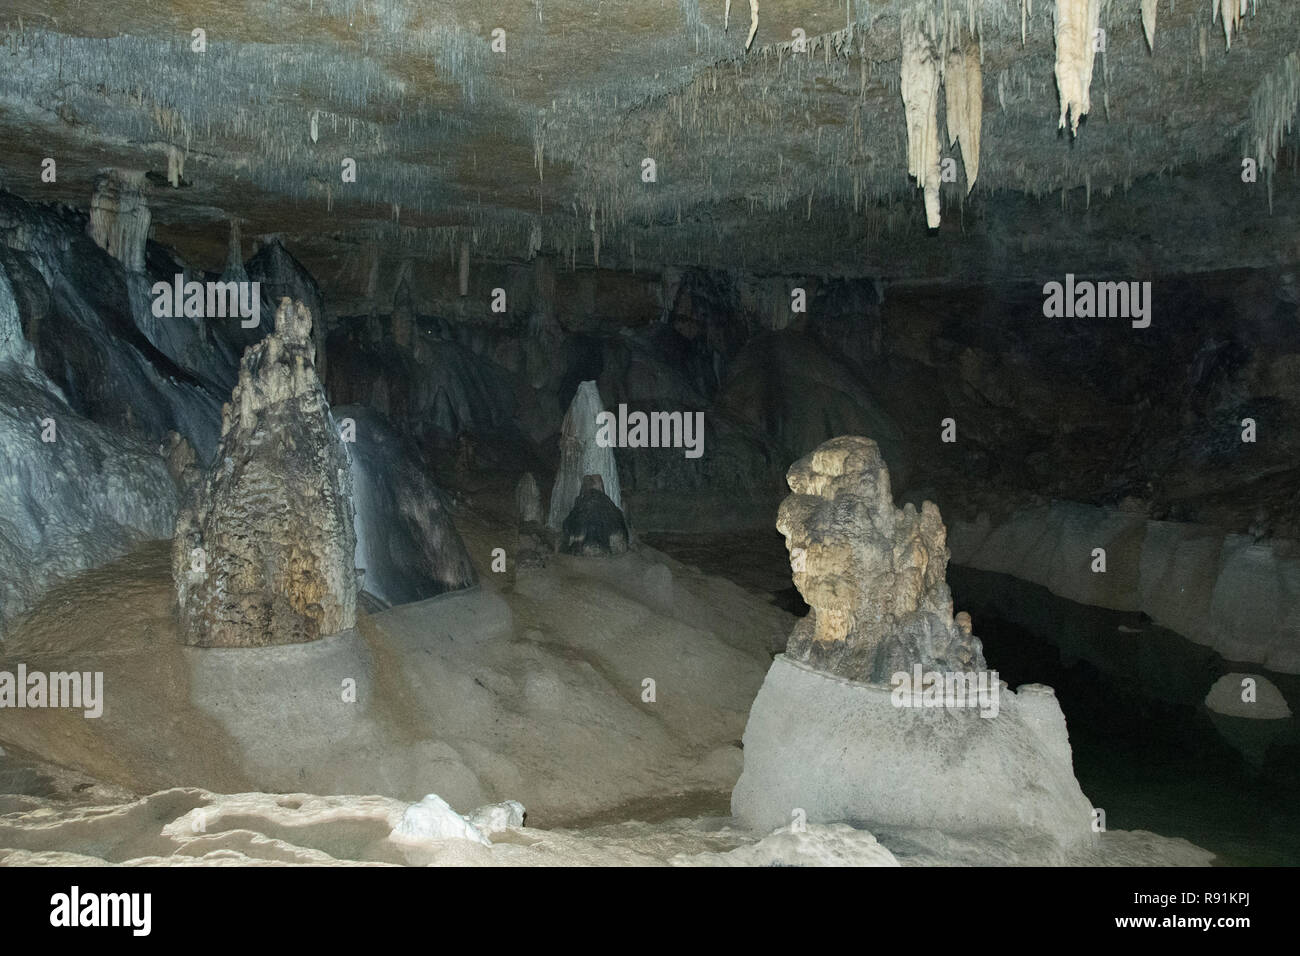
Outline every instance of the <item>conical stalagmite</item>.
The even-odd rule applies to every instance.
[[[177,589],[182,642],[201,646],[256,646],[305,642],[348,629],[355,624],[357,588],[351,478],[348,460],[313,363],[312,316],[301,303],[283,299],[276,313],[274,331],[245,352],[231,400],[223,408],[222,437],[212,467],[178,515],[173,544],[173,576]]]
[[[596,439],[598,415],[605,410],[595,382],[587,381],[580,384],[563,421],[560,448],[561,460],[550,500],[547,525],[557,532],[561,529],[583,486],[584,476],[596,474],[601,477],[604,492],[617,508],[622,508],[621,492],[613,448],[601,446]]]

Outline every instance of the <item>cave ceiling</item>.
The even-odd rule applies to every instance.
[[[1102,46],[1092,62],[1091,107],[1075,134],[1058,124],[1056,2],[1037,0],[760,0],[752,44],[748,0],[734,0],[724,30],[725,0],[105,0],[4,0],[0,7],[0,185],[29,199],[55,200],[86,209],[97,171],[109,166],[149,172],[154,235],[206,268],[220,269],[231,220],[249,237],[280,233],[317,263],[379,245],[392,255],[448,261],[465,244],[483,260],[525,260],[542,253],[576,268],[650,269],[670,266],[926,279],[1097,270],[1172,272],[1243,266],[1288,266],[1300,259],[1294,139],[1290,126],[1300,94],[1300,31],[1293,2],[1251,0],[1225,22],[1208,0],[1156,0],[1153,44],[1144,35],[1142,0],[1099,0]],[[941,225],[928,230],[922,193],[908,173],[908,124],[900,87],[904,33],[911,17],[933,48],[962,49],[978,64],[977,90],[982,91],[978,177],[969,189],[963,143],[951,145],[944,93],[937,95],[941,153],[955,172],[940,188]],[[40,178],[45,158],[57,160],[57,181]],[[1253,182],[1242,181],[1245,157],[1261,168]],[[355,182],[343,181],[348,159],[356,162]]]

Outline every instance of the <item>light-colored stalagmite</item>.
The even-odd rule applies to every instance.
[[[1012,693],[987,666],[968,614],[954,615],[947,580],[946,530],[935,505],[895,507],[888,472],[875,441],[847,435],[825,442],[790,468],[787,478],[792,493],[780,506],[777,523],[790,552],[793,580],[811,611],[795,625],[784,655],[776,657],[752,706],[743,739],[744,770],[732,793],[732,815],[756,830],[781,826],[798,807],[808,822],[849,822],[866,827],[915,828],[952,834],[1004,831],[1010,840],[1030,839],[1057,856],[1092,845],[1091,806],[1075,778],[1065,720],[1051,688],[1031,683]],[[931,687],[929,704],[921,691]]]
[[[182,641],[199,646],[255,646],[306,642],[348,629],[355,624],[357,585],[351,478],[348,460],[315,369],[311,314],[303,304],[285,298],[276,312],[274,330],[243,354],[238,382],[223,410],[222,436],[212,467],[178,515],[173,544],[173,576],[177,589]]]
[[[932,43],[923,31],[917,17],[907,17],[903,27],[903,51],[900,88],[905,107],[908,150],[908,173],[924,191],[927,225],[936,229],[940,222],[939,188],[940,184],[940,145],[937,114],[940,79],[940,61]]]
[[[977,49],[972,47],[964,50],[954,50],[949,53],[945,64],[944,83],[946,98],[946,120],[950,147],[959,142],[967,181],[967,193],[973,188],[979,172],[983,93],[981,68]]]
[[[1090,90],[1095,52],[1095,40],[1100,20],[1100,0],[1056,0],[1055,36],[1056,54],[1055,73],[1058,89],[1060,108],[1058,128],[1064,128],[1069,117],[1071,134],[1076,134],[1080,119],[1090,111]]]
[[[621,492],[613,448],[601,446],[597,441],[597,416],[605,409],[595,381],[587,381],[580,384],[563,421],[560,440],[560,464],[550,498],[547,525],[559,532],[581,492],[585,475],[601,476],[603,490],[616,507],[622,508]]]
[[[106,169],[97,177],[91,203],[88,233],[97,244],[131,271],[140,272],[144,269],[146,243],[149,231],[151,216],[143,192],[145,177],[143,172]]]
[[[185,154],[173,145],[168,145],[167,152],[168,171],[167,176],[169,184],[174,188],[179,188],[184,176]]]

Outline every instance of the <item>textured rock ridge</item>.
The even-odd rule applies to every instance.
[[[792,659],[833,674],[865,682],[888,683],[892,674],[920,665],[928,669],[966,672],[985,668],[981,644],[971,633],[967,616],[954,620],[951,595],[945,579],[948,556],[946,532],[937,507],[927,500],[919,513],[910,503],[900,510],[894,506],[887,468],[875,442],[862,437],[839,437],[826,442],[791,467],[786,478],[793,493],[781,504],[777,522],[791,556],[794,583],[812,609],[793,629],[786,653]]]
[[[285,298],[276,312],[274,332],[245,352],[231,400],[223,407],[222,436],[212,467],[179,515],[173,542],[173,575],[176,583],[183,641],[200,646],[251,646],[307,642],[354,626],[357,589],[351,479],[348,460],[315,370],[311,314],[303,304]]]

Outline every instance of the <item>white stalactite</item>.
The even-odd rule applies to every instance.
[[[1156,25],[1157,5],[1157,0],[1141,0],[1141,13],[1144,32],[1150,50],[1154,51],[1154,38]]]
[[[940,205],[939,198],[940,176],[939,156],[940,148],[937,112],[940,81],[939,59],[933,46],[915,18],[906,18],[903,28],[903,52],[900,81],[901,94],[904,101],[907,126],[908,154],[908,172],[924,191],[927,225],[936,229],[940,222]]]
[[[1100,19],[1100,0],[1056,0],[1055,44],[1056,48],[1055,73],[1059,92],[1060,112],[1058,128],[1065,128],[1068,114],[1072,136],[1076,134],[1080,118],[1090,111],[1090,90],[1095,52],[1094,40]]]
[[[949,144],[950,148],[960,141],[968,193],[972,190],[979,173],[983,94],[981,69],[977,49],[971,47],[964,51],[950,51],[945,65],[944,82],[946,97],[946,116]]]

